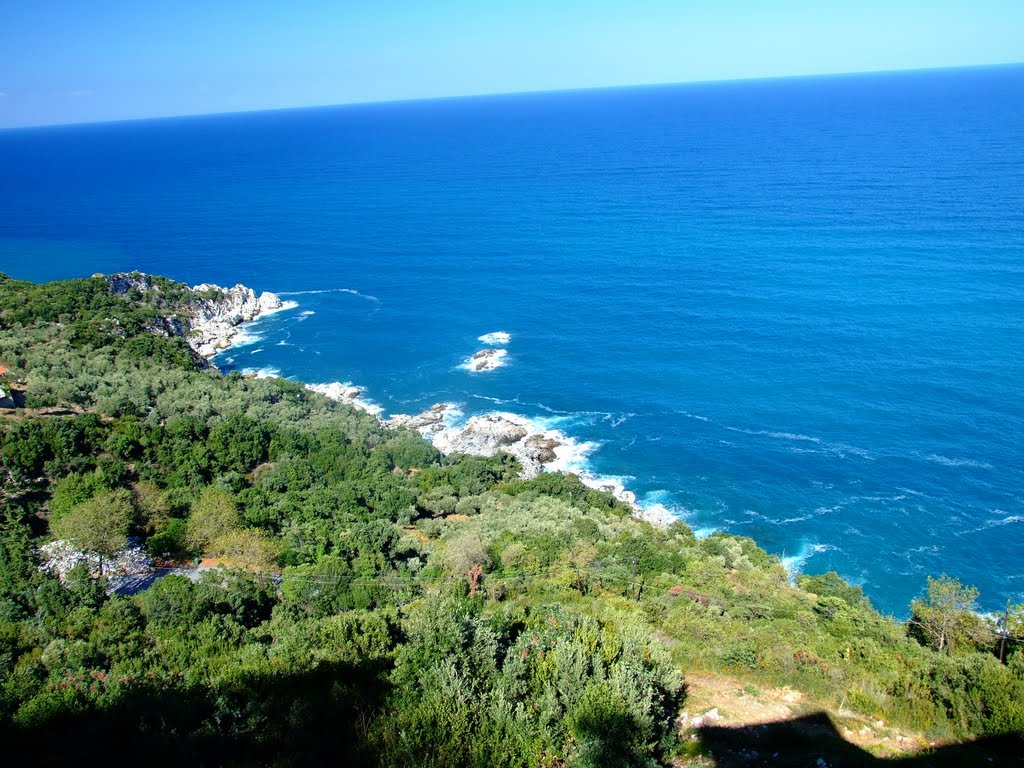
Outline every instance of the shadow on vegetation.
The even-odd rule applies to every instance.
[[[939,747],[905,757],[878,758],[844,739],[824,712],[776,723],[734,728],[718,726],[706,726],[699,729],[702,743],[713,758],[717,768],[738,768],[742,766],[764,766],[802,768],[931,768],[968,768],[974,766],[1024,766],[1024,741],[1017,735],[989,737],[970,743]]]
[[[180,686],[160,688],[158,682],[122,690],[116,701],[103,709],[66,708],[53,716],[41,712],[28,727],[0,725],[0,743],[5,756],[19,755],[39,766],[99,765],[156,766],[350,766],[357,768],[378,764],[365,738],[371,712],[386,693],[379,680],[381,672],[374,664],[334,664],[300,675],[248,677],[219,686],[217,690]]]

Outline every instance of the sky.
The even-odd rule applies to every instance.
[[[516,0],[0,0],[0,128],[478,94],[1024,62],[1024,0]]]

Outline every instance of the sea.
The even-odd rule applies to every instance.
[[[352,382],[386,415],[418,412],[437,402],[455,403],[465,418],[492,411],[510,412],[563,435],[574,447],[572,468],[622,483],[646,509],[670,513],[704,536],[720,531],[751,537],[796,572],[837,571],[887,613],[903,617],[930,575],[948,574],[981,589],[980,609],[997,610],[1024,595],[1024,66],[623,88],[418,101],[0,131],[0,271],[33,282],[135,269],[193,283],[243,284],[280,294],[291,307],[254,324],[216,362],[224,368],[319,383]],[[486,347],[508,350],[499,368],[473,372],[466,360]]]

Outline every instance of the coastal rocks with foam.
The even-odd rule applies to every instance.
[[[335,401],[344,403],[375,416],[379,416],[383,409],[379,406],[363,398],[363,391],[349,382],[330,382],[319,384],[307,384],[306,388],[312,391],[317,392]]]
[[[638,505],[635,494],[626,488],[622,478],[596,476],[585,467],[587,456],[598,446],[594,443],[579,441],[536,420],[505,412],[488,412],[462,420],[462,412],[457,406],[447,403],[437,403],[418,415],[397,414],[384,422],[388,427],[416,429],[444,454],[463,453],[473,455],[492,456],[500,451],[510,453],[518,459],[523,469],[521,476],[525,479],[533,479],[546,470],[576,475],[586,487],[612,494],[617,499],[631,506],[636,515],[658,526],[667,526],[676,520],[675,516],[661,504],[653,508]]]
[[[429,408],[416,416],[405,414],[396,414],[385,422],[388,427],[395,428],[406,428],[419,431],[424,434],[442,431],[446,428],[445,418],[450,419],[456,410],[454,405],[446,403],[436,403]]]
[[[428,435],[436,448],[445,453],[465,453],[474,455],[491,456],[500,451],[505,451],[515,456],[522,465],[524,478],[530,479],[540,474],[545,464],[555,460],[554,448],[562,444],[555,436],[534,430],[529,420],[507,413],[492,412],[472,417],[462,424],[451,425]]]
[[[187,339],[192,347],[202,356],[208,358],[229,347],[240,331],[239,326],[263,316],[297,306],[296,302],[284,302],[275,293],[265,292],[258,295],[254,290],[241,284],[228,288],[205,283],[191,288],[196,300],[195,307]]]

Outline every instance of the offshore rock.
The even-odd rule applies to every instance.
[[[471,356],[462,366],[472,372],[481,372],[494,370],[504,365],[508,354],[507,350],[503,349],[486,349],[478,352]]]

